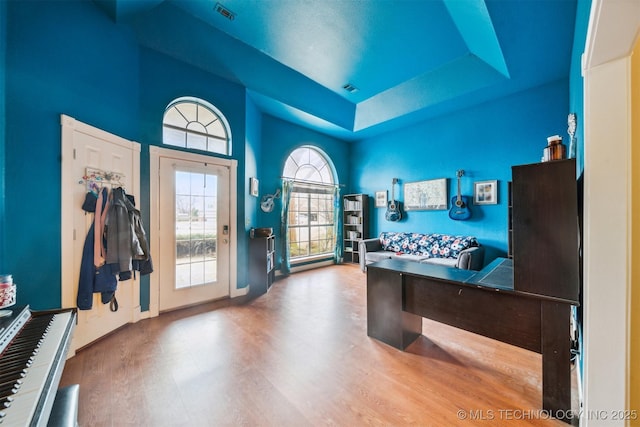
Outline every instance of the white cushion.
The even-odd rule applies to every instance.
[[[393,257],[395,255],[391,252],[387,251],[378,251],[374,252],[367,252],[366,255],[366,262],[367,264],[380,261],[384,259],[388,259]]]
[[[396,259],[411,261],[420,262],[420,261],[428,259],[428,257],[423,255],[419,255],[405,254],[404,253],[400,254],[396,254],[392,253]]]
[[[429,258],[421,261],[421,263],[427,263],[431,264],[447,266],[448,267],[456,267],[457,263],[457,259],[455,258]]]

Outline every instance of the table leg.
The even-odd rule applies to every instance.
[[[570,317],[570,305],[543,300],[541,308],[542,356],[543,384],[543,409],[549,412],[554,417],[567,420],[571,415],[571,388],[570,335],[569,331]]]
[[[401,273],[369,267],[367,273],[367,335],[399,349],[403,350],[417,338],[422,332],[422,320],[420,316],[403,311],[403,278]]]

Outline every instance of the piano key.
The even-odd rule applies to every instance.
[[[19,387],[22,383],[21,379],[17,378],[13,378],[10,380],[5,381],[1,383],[0,382],[0,387],[3,387],[7,385],[11,384],[14,386],[15,386]]]
[[[13,397],[10,407],[2,410],[5,414],[0,420],[0,426],[29,425],[33,419],[37,417],[38,405],[43,395],[50,391],[44,389],[49,386],[57,387],[57,383],[52,385],[50,377],[56,369],[54,364],[58,362],[57,357],[62,356],[62,363],[66,357],[67,348],[64,341],[70,341],[69,325],[74,315],[72,312],[63,312],[55,315],[51,320],[48,330],[30,367],[26,369],[26,374],[18,391]],[[60,350],[64,350],[62,355],[58,354]],[[52,393],[55,397],[55,388]],[[66,347],[61,349],[62,344]],[[44,424],[46,425],[46,418]]]

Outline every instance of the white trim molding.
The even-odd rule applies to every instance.
[[[584,114],[585,161],[584,174],[584,327],[583,355],[584,359],[584,408],[581,425],[600,425],[603,421],[586,416],[599,411],[623,411],[628,408],[629,349],[629,334],[630,326],[629,307],[631,259],[629,255],[631,247],[631,128],[631,78],[630,55],[640,28],[640,0],[593,0],[583,64],[585,109]],[[625,420],[607,419],[607,425],[625,425]]]

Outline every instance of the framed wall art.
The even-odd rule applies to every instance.
[[[480,181],[474,182],[474,205],[484,205],[497,204],[497,186],[498,180],[489,180],[487,181]]]
[[[256,177],[251,177],[250,180],[250,195],[256,197],[259,195],[259,181]]]
[[[404,208],[406,211],[417,210],[446,210],[448,206],[447,178],[436,179],[404,183]]]
[[[385,190],[383,191],[376,191],[375,194],[375,207],[378,208],[386,208],[387,206],[387,191]]]

